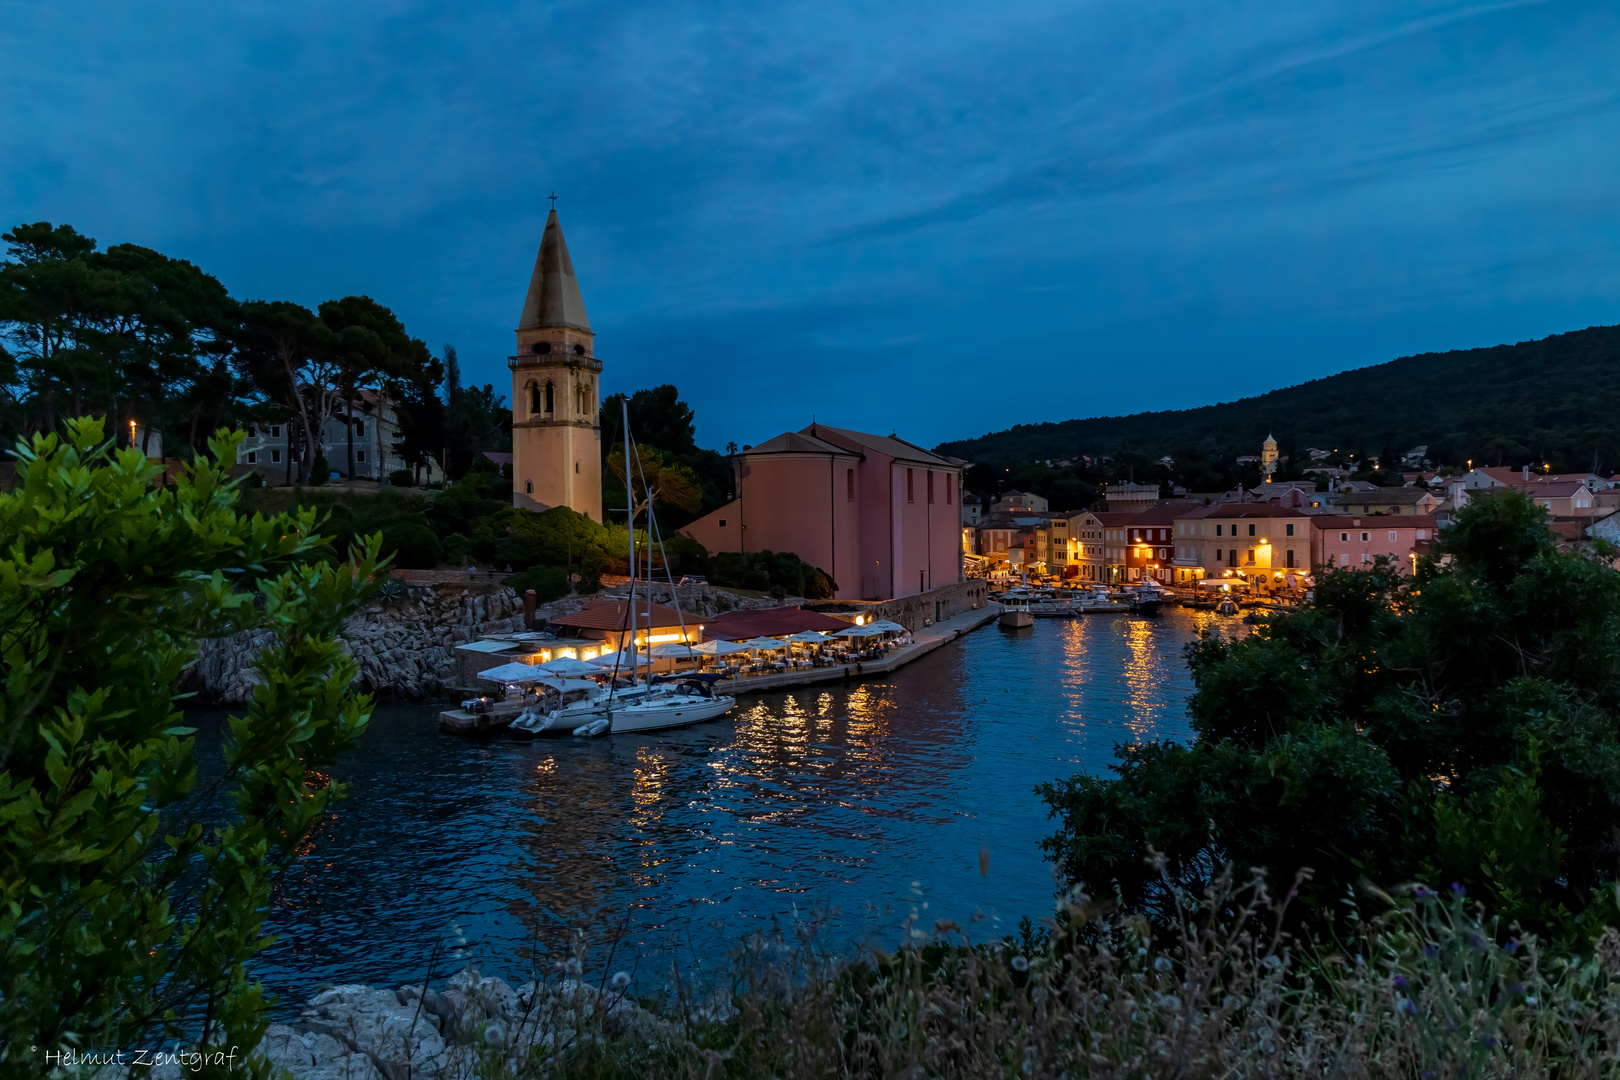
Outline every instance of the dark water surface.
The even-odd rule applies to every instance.
[[[1050,912],[1054,885],[1036,842],[1052,830],[1033,785],[1080,771],[1099,773],[1110,763],[1114,743],[1189,736],[1184,704],[1191,687],[1182,649],[1213,616],[1174,609],[1152,620],[1112,616],[1040,622],[1024,632],[988,626],[881,680],[745,698],[731,716],[686,731],[636,738],[471,741],[437,732],[437,705],[381,707],[357,748],[335,768],[351,791],[275,895],[273,923],[282,940],[257,961],[256,972],[290,1009],[320,983],[420,981],[435,943],[460,933],[486,973],[526,978],[531,963],[556,955],[569,927],[583,927],[594,944],[617,938],[613,968],[638,968],[638,980],[666,971],[671,961],[712,964],[747,930],[830,906],[842,912],[827,927],[834,938],[895,944],[907,915],[968,921],[978,911],[975,938],[1013,930],[1022,916]]]

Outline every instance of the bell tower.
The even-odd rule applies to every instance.
[[[597,522],[603,522],[598,381],[602,367],[594,352],[594,339],[554,205],[547,219],[516,334],[517,354],[508,360],[513,376],[513,506],[538,511],[565,505]]]

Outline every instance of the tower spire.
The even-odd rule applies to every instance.
[[[519,323],[518,330],[563,327],[592,332],[554,203],[546,222]]]

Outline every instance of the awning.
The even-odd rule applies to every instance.
[[[691,648],[696,653],[712,656],[722,656],[751,651],[746,644],[722,640],[706,641]]]
[[[519,649],[530,652],[537,651],[523,643],[507,640],[480,639],[455,646],[456,650],[478,653],[495,653]]]
[[[739,643],[751,650],[778,650],[788,648],[788,643],[778,639],[763,637],[758,637]]]
[[[530,683],[555,680],[560,677],[537,666],[518,663],[510,663],[477,673],[479,678],[490,681],[506,683]]]

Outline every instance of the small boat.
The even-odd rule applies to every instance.
[[[1239,608],[1236,602],[1229,596],[1221,599],[1215,609],[1217,614],[1224,616],[1235,616],[1239,614]]]
[[[1003,628],[1016,629],[1033,627],[1034,619],[1030,609],[1030,601],[1027,595],[1016,595],[1009,593],[1002,598],[1003,609],[999,617],[999,623]]]
[[[611,732],[616,733],[639,733],[683,727],[719,717],[732,709],[736,702],[735,696],[715,693],[714,684],[721,676],[708,674],[684,676],[671,686],[656,688],[637,702],[614,707],[611,714]]]
[[[1155,580],[1147,579],[1126,587],[1127,600],[1135,612],[1142,615],[1155,615],[1168,593]]]

